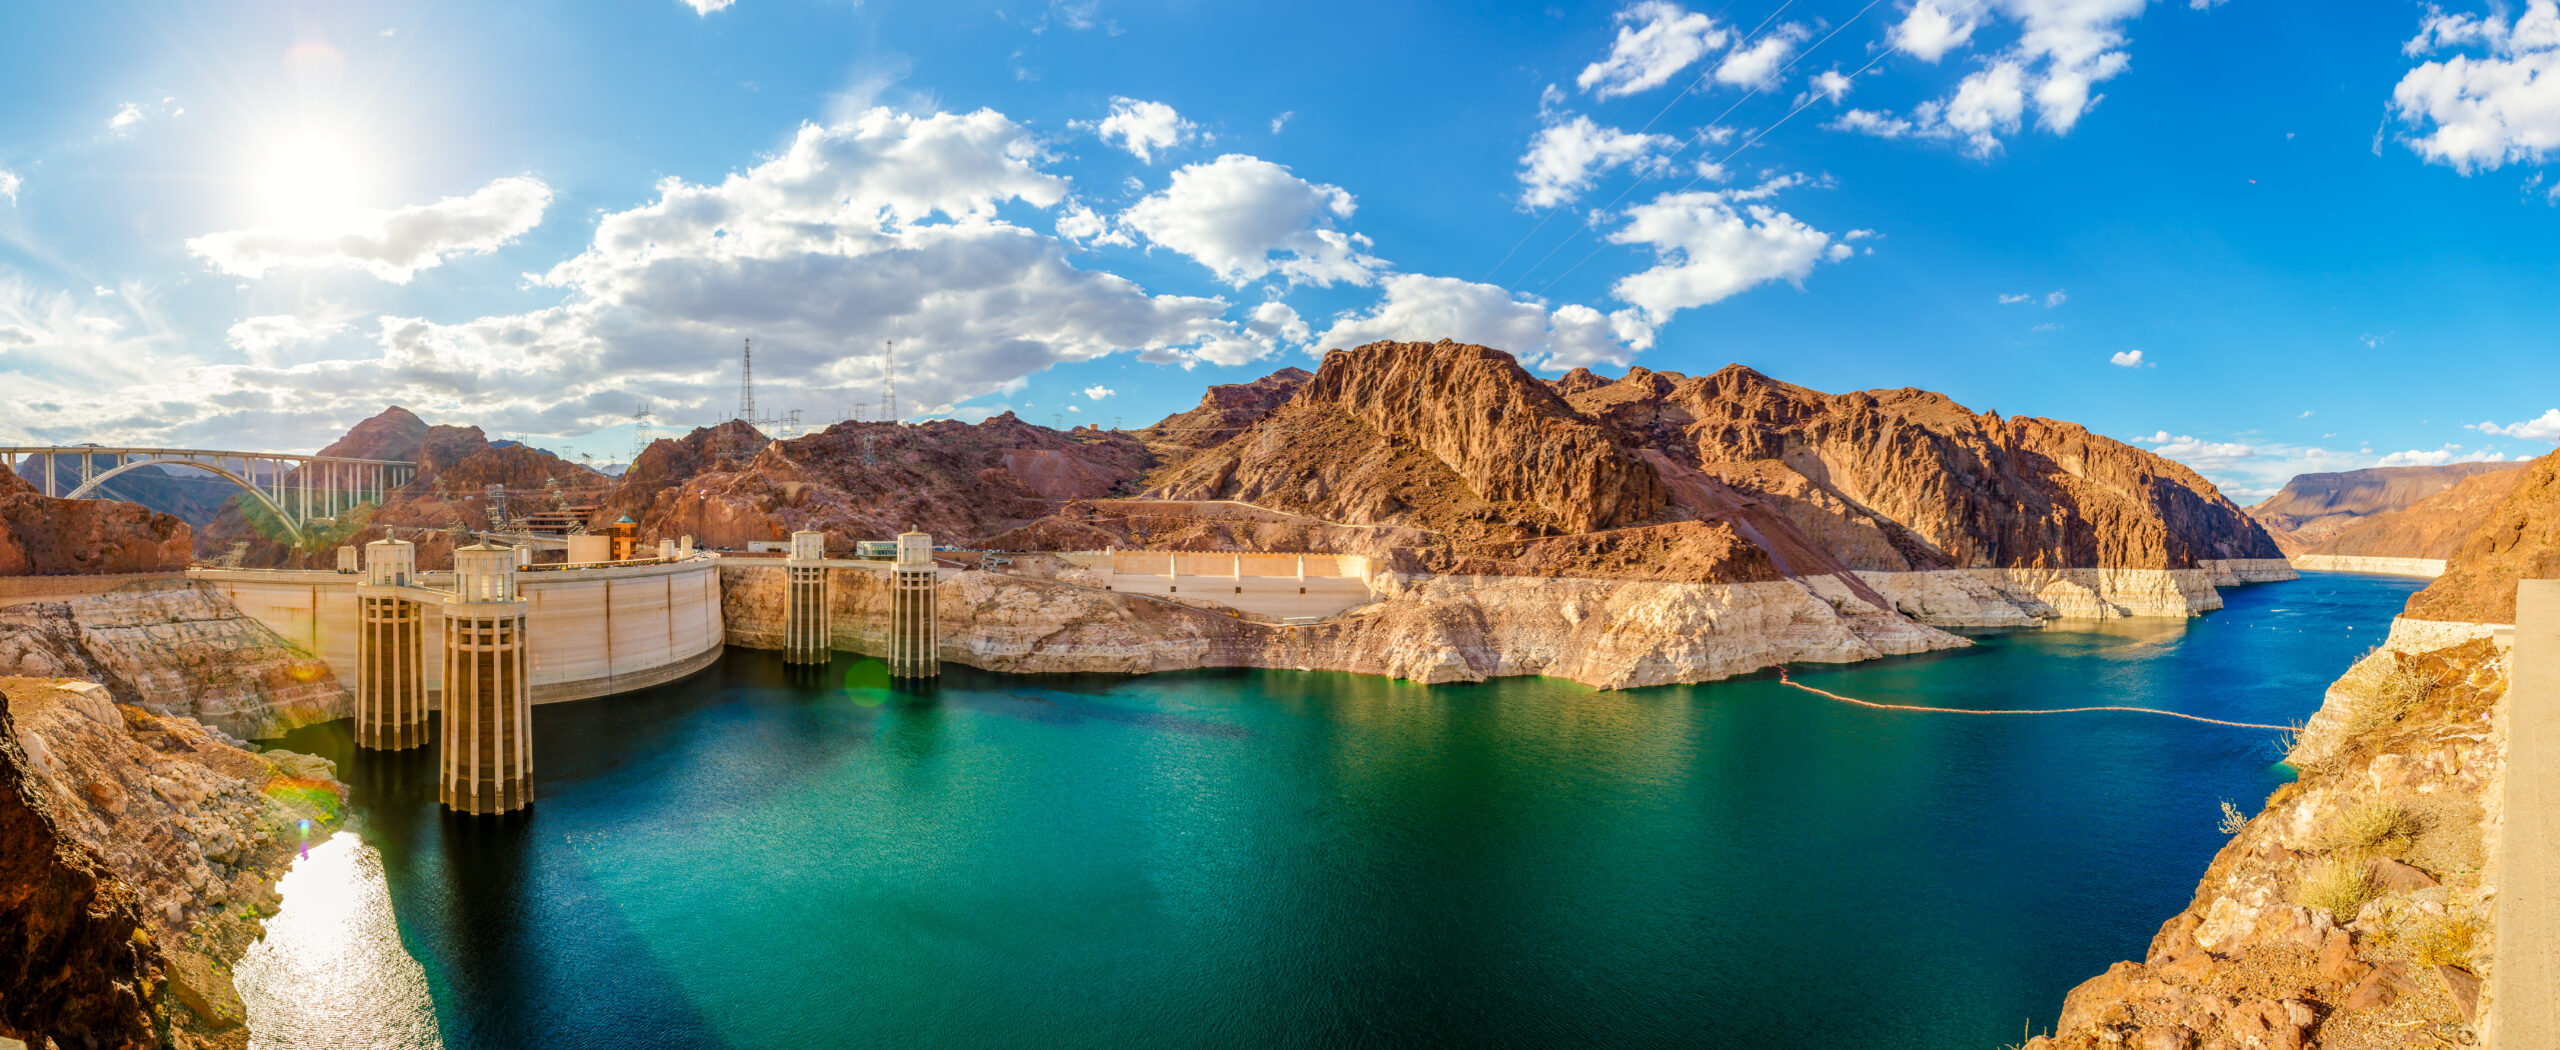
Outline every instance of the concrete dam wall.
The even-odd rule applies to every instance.
[[[673,681],[717,661],[724,637],[717,561],[701,557],[673,562],[532,568],[518,573],[518,589],[526,600],[528,658],[533,704],[586,699]],[[342,681],[353,682],[357,673],[358,575],[324,571],[194,569],[188,575],[213,586],[245,614],[320,657]],[[442,647],[442,617],[424,618],[425,644],[433,652]],[[429,660],[425,671],[430,698],[441,698],[441,666]],[[451,573],[423,573],[419,582],[431,586],[449,585]]]

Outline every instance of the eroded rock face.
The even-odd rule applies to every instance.
[[[1212,385],[1204,394],[1199,406],[1134,433],[1167,462],[1178,461],[1199,450],[1220,444],[1251,426],[1291,399],[1314,375],[1301,368],[1286,367],[1247,384]]]
[[[1866,605],[1828,576],[1819,587],[1786,580],[1724,584],[1489,576],[1389,576],[1378,581],[1380,601],[1355,615],[1311,627],[1285,628],[1244,621],[1213,611],[1053,580],[971,571],[945,576],[939,595],[942,659],[983,669],[1020,673],[1142,673],[1215,667],[1334,670],[1434,683],[1544,674],[1607,689],[1711,681],[1787,662],[1844,662],[1966,645],[1961,639]],[[731,644],[779,649],[782,574],[779,565],[723,565],[723,612]],[[877,654],[887,651],[888,593],[879,576],[862,570],[831,570],[833,646],[846,651]]]
[[[153,512],[139,505],[105,500],[51,498],[16,476],[0,471],[0,575],[132,573],[184,569],[191,558],[193,533],[188,525],[175,516]]]
[[[2519,579],[2560,577],[2560,451],[2538,458],[2519,474],[2513,489],[2480,518],[2448,560],[2447,572],[2411,598],[2402,615],[2417,620],[2509,624],[2514,622],[2516,584]]]
[[[2164,925],[2141,962],[2122,962],[2070,992],[2052,1036],[2029,1042],[2030,1050],[2079,1050],[2150,1045],[2304,1047],[2363,1050],[2414,1045],[2477,1045],[2479,973],[2492,963],[2491,887],[2484,881],[2482,826],[2497,798],[2505,755],[2496,712],[2506,692],[2504,657],[2482,638],[2426,652],[2378,651],[2333,687],[2318,721],[2333,728],[2309,733],[2290,757],[2301,779],[2279,790],[2214,859],[2189,907]]]
[[[29,950],[1,954],[0,1029],[14,1037],[69,1046],[152,1046],[159,1017],[169,1020],[169,1040],[182,1047],[246,1047],[245,1016],[228,977],[229,965],[257,938],[278,900],[273,887],[302,841],[300,821],[311,820],[316,842],[339,818],[344,790],[327,761],[284,752],[252,753],[232,745],[190,719],[163,717],[114,701],[104,686],[74,679],[0,678],[0,882],[0,937],[20,938]]]
[[[2217,559],[2273,559],[2281,556],[2263,530],[2205,480],[2180,464],[2065,422],[1973,412],[1940,394],[1907,388],[1831,395],[1775,381],[1738,365],[1696,378],[1635,368],[1619,381],[1571,395],[1575,408],[1609,423],[1630,443],[1662,451],[1785,513],[1805,534],[1854,571],[2010,567],[2186,569]]]
[[[2432,466],[2384,467],[2298,475],[2276,494],[2248,509],[2287,554],[2323,554],[2442,559],[2450,553],[2398,553],[2419,544],[2391,540],[2395,533],[2429,529],[2422,523],[2436,514],[2375,529],[2362,528],[2367,522],[2415,507],[2444,492],[2491,475],[2508,474],[2519,468],[2512,463],[2473,463]],[[2510,477],[2472,489],[2471,501],[2486,493],[2501,493],[2515,482]],[[2332,548],[2351,531],[2364,534],[2341,549]],[[2459,542],[2461,529],[2442,539],[2448,547]]]
[[[1086,427],[1064,432],[1030,425],[1005,412],[976,425],[943,419],[919,424],[843,423],[801,438],[760,443],[751,428],[734,422],[657,443],[638,457],[620,489],[596,514],[604,522],[626,513],[638,524],[643,542],[692,535],[701,546],[743,549],[748,542],[780,539],[804,527],[825,532],[831,549],[846,550],[857,540],[886,538],[913,527],[932,533],[938,541],[970,545],[1052,515],[1066,501],[1123,494],[1151,459],[1144,445],[1132,435]]]
[[[242,740],[276,737],[293,728],[351,715],[352,697],[320,660],[292,645],[201,583],[174,580],[138,583],[97,596],[0,608],[0,675],[83,678],[102,683],[117,702],[138,705],[158,714],[192,718]]]

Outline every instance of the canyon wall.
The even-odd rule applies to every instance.
[[[300,822],[309,820],[315,842],[339,821],[345,790],[328,761],[287,752],[251,753],[189,718],[166,717],[115,701],[104,685],[74,678],[0,678],[0,1033],[40,1046],[246,1048],[245,1013],[230,979],[230,967],[262,933],[262,921],[278,904],[274,886],[303,840]]]
[[[2318,1047],[2345,1050],[2478,1044],[2484,1031],[2483,982],[2495,960],[2491,920],[2497,876],[2488,866],[2504,775],[2505,657],[2489,639],[2421,651],[2376,650],[2341,678],[2289,756],[2300,778],[2275,792],[2214,859],[2188,908],[2164,924],[2140,962],[2121,962],[2070,992],[2053,1033],[2028,1042],[2028,1050],[2097,1050],[2102,1047]]]
[[[2451,553],[2429,545],[2458,543],[2469,523],[2456,516],[2423,511],[2410,517],[2401,514],[2460,486],[2472,492],[2437,504],[2440,508],[2473,500],[2483,492],[2494,494],[2513,484],[2512,478],[2477,484],[2483,478],[2513,471],[2516,463],[2465,463],[2434,466],[2378,467],[2352,471],[2302,474],[2292,478],[2282,490],[2248,509],[2288,555],[2309,553],[2442,558]]]
[[[2306,571],[2344,572],[2434,578],[2443,575],[2448,564],[2444,559],[2432,558],[2333,555],[2323,554],[2297,554],[2288,559],[2295,568]]]
[[[238,739],[277,737],[289,729],[351,715],[353,699],[327,665],[309,648],[293,644],[204,584],[182,579],[158,579],[131,583],[96,595],[0,607],[0,675],[83,678],[101,683],[118,703],[137,705],[158,714],[195,719]]]
[[[2410,599],[2403,616],[2423,620],[2510,624],[2514,622],[2516,581],[2527,578],[2542,579],[2560,577],[2560,451],[2539,458],[2520,470],[2510,491],[2476,519],[2473,527],[2447,561],[2446,573]]]
[[[1828,576],[1816,587],[1790,581],[1714,584],[1516,577],[1383,575],[1376,581],[1381,600],[1339,619],[1311,626],[1266,625],[1175,602],[999,573],[947,572],[939,587],[942,660],[1011,673],[1136,673],[1218,667],[1348,671],[1432,683],[1528,674],[1567,678],[1603,689],[1707,681],[1794,661],[1842,662],[1966,645],[1962,639],[1870,606]],[[722,565],[724,613],[731,645],[780,648],[783,574],[779,564],[737,562]],[[830,569],[831,623],[836,649],[874,655],[886,652],[887,589],[879,577],[865,570]]]

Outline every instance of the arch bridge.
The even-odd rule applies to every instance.
[[[404,486],[416,475],[414,462],[293,454],[192,449],[85,446],[0,447],[0,464],[13,474],[28,477],[21,465],[38,460],[33,479],[47,496],[76,499],[91,498],[102,484],[133,469],[154,465],[181,466],[213,474],[244,490],[300,541],[304,527],[314,522],[335,520],[340,514],[364,505],[381,505],[388,493]]]

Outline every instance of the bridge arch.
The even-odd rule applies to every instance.
[[[250,481],[217,464],[186,457],[155,458],[131,460],[94,476],[73,489],[63,498],[84,499],[110,479],[141,466],[156,465],[181,465],[215,474],[245,491],[273,515],[275,520],[289,532],[298,546],[305,538],[302,528],[287,510]]]

